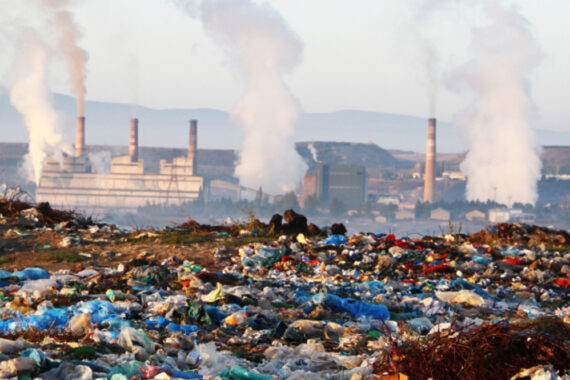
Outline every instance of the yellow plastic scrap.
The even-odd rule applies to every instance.
[[[299,243],[304,244],[308,244],[308,243],[304,235],[304,234],[301,233],[297,235],[297,238],[296,238]]]

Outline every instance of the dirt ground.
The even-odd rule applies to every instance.
[[[236,239],[229,237],[218,238],[206,235],[197,237],[189,232],[180,232],[174,237],[164,233],[145,232],[141,233],[134,232],[128,233],[118,231],[90,233],[82,229],[75,230],[65,229],[57,232],[52,229],[38,230],[28,230],[11,226],[7,223],[0,226],[0,236],[4,236],[0,241],[0,268],[9,271],[18,270],[28,267],[41,267],[49,271],[64,269],[71,269],[76,270],[89,267],[113,267],[137,258],[143,258],[159,262],[174,256],[181,260],[189,260],[202,267],[212,268],[215,264],[212,252],[226,241]],[[69,247],[63,242],[66,238],[73,239]],[[169,244],[169,239],[174,240],[173,244]]]

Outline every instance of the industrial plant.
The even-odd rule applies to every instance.
[[[112,210],[117,212],[134,211],[139,207],[149,203],[168,205],[177,205],[197,199],[204,185],[203,177],[196,176],[197,132],[197,120],[190,120],[190,135],[187,156],[173,157],[172,162],[160,161],[158,173],[145,172],[144,163],[138,153],[138,118],[131,119],[130,128],[130,139],[128,155],[113,157],[109,173],[97,173],[93,172],[85,152],[85,117],[78,117],[76,135],[75,156],[64,156],[62,163],[50,157],[45,160],[39,185],[36,190],[36,201],[41,202],[48,202],[52,205],[67,208],[99,211]]]

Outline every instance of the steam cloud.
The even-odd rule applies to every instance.
[[[244,131],[244,138],[236,173],[243,185],[253,188],[261,187],[270,193],[275,193],[293,190],[302,177],[306,169],[306,165],[295,149],[294,136],[295,126],[300,110],[299,104],[283,81],[283,75],[292,71],[301,61],[302,45],[298,37],[288,26],[281,16],[268,3],[256,4],[249,0],[209,0],[202,3],[200,10],[202,23],[206,31],[220,44],[224,47],[232,62],[235,62],[246,81],[246,91],[232,112],[232,118],[240,124]],[[187,11],[190,3],[184,2],[183,6]]]
[[[469,91],[474,94],[474,100],[471,106],[459,115],[457,123],[464,128],[468,137],[470,148],[462,167],[468,178],[466,193],[467,200],[492,200],[511,206],[516,202],[534,204],[537,199],[536,183],[540,176],[541,163],[533,131],[529,123],[534,106],[530,94],[529,75],[539,62],[540,56],[540,49],[529,29],[529,23],[518,11],[515,7],[503,6],[501,1],[489,0],[484,3],[484,9],[489,21],[488,25],[473,30],[470,48],[474,58],[457,71],[453,78],[457,89]]]
[[[87,53],[76,45],[81,35],[72,15],[67,9],[69,2],[65,0],[40,0],[20,5],[27,14],[42,15],[38,24],[32,17],[15,18],[11,23],[24,32],[20,41],[22,46],[17,49],[22,53],[15,59],[16,74],[10,90],[11,103],[22,114],[29,134],[29,147],[25,165],[27,177],[38,185],[41,177],[43,162],[48,155],[61,161],[63,153],[72,154],[71,147],[64,141],[61,121],[52,105],[51,93],[47,85],[47,71],[54,53],[60,53],[65,60],[73,93],[77,96],[79,114],[83,115],[84,107]]]
[[[19,72],[16,73],[16,80],[11,90],[10,96],[11,102],[18,111],[23,114],[25,123],[30,137],[29,150],[25,165],[30,179],[34,180],[39,185],[43,161],[48,154],[60,160],[63,152],[71,154],[71,147],[64,142],[58,116],[51,104],[51,98],[47,83],[46,71],[50,53],[34,31],[26,30],[24,37],[22,53],[18,61]]]
[[[77,24],[76,24],[72,13],[65,8],[70,4],[68,0],[44,0],[45,4],[54,12],[55,24],[57,26],[59,34],[59,50],[63,55],[67,66],[69,77],[69,82],[72,92],[77,97],[78,116],[84,116],[84,107],[86,91],[86,65],[88,58],[87,52],[78,45],[78,41],[82,38],[82,34]]]

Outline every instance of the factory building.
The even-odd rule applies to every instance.
[[[331,165],[318,163],[316,170],[316,189],[315,196],[322,202],[329,202],[335,199],[342,201],[348,206],[357,206],[364,203],[366,194],[366,171],[364,166],[350,165]]]
[[[160,160],[158,173],[146,173],[144,167],[144,161],[138,157],[138,119],[131,119],[129,155],[112,157],[110,173],[93,173],[88,159],[85,154],[85,117],[80,117],[77,124],[75,156],[67,156],[60,162],[52,158],[45,159],[42,175],[36,193],[36,202],[49,202],[52,206],[93,211],[112,211],[116,212],[135,211],[137,207],[150,203],[169,205],[176,205],[197,199],[204,186],[204,178],[196,175],[197,131],[197,120],[190,120],[190,141],[187,156],[174,157],[172,161]]]

